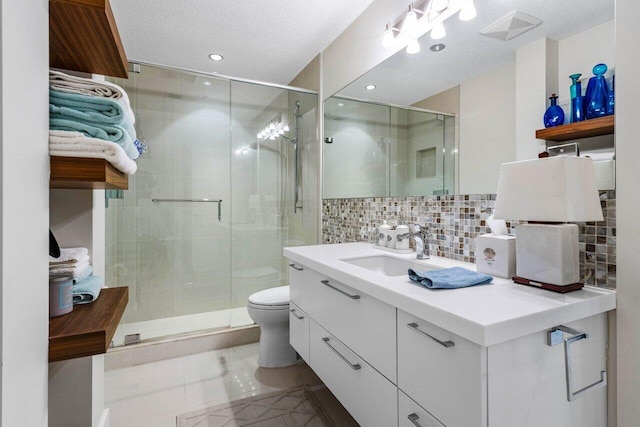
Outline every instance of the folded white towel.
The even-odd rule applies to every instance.
[[[90,138],[79,132],[49,130],[49,153],[51,156],[74,157],[101,158],[106,160],[119,170],[127,175],[131,175],[135,173],[137,169],[137,164],[129,158],[123,149],[118,144],[111,142],[95,138]]]
[[[60,257],[56,258],[50,256],[50,262],[64,262],[72,260],[75,261],[85,256],[88,256],[88,249],[83,247],[77,247],[75,248],[60,248]]]
[[[56,275],[67,274],[71,275],[75,278],[85,271],[89,264],[88,262],[84,262],[86,263],[79,264],[75,267],[71,268],[72,267],[62,267],[50,269],[49,272],[50,275]]]
[[[85,255],[78,259],[72,259],[61,261],[49,261],[49,268],[51,269],[53,268],[74,267],[81,264],[88,263],[90,259],[89,255]]]

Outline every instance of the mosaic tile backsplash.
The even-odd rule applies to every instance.
[[[430,231],[429,248],[431,254],[452,259],[475,263],[475,239],[478,235],[491,232],[485,221],[493,211],[495,200],[495,194],[475,194],[471,195],[455,195],[373,198],[329,199],[323,200],[322,226],[322,240],[324,244],[354,242],[375,242],[378,227],[384,219],[389,222],[400,221],[427,225]],[[615,191],[602,191],[600,197],[605,221],[579,224],[580,233],[579,237],[581,272],[581,277],[586,277],[585,284],[612,289],[616,288],[616,208]],[[507,223],[510,232],[515,232],[518,223]]]

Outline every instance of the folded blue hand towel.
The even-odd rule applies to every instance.
[[[134,144],[129,133],[122,127],[118,125],[113,125],[94,123],[90,123],[79,120],[68,119],[55,114],[50,114],[50,130],[75,131],[80,132],[90,137],[113,142],[121,146],[124,150],[128,157],[134,160],[138,158],[140,154]]]
[[[67,114],[83,120],[107,124],[133,124],[135,119],[129,106],[122,100],[118,100],[110,98],[89,96],[82,94],[53,90],[49,90],[49,103],[58,109],[60,114]]]
[[[493,276],[475,272],[459,267],[454,267],[445,269],[431,270],[420,272],[413,269],[408,269],[409,278],[413,281],[431,289],[441,288],[444,289],[452,289],[478,285],[488,284],[493,280]]]
[[[104,282],[103,278],[91,275],[87,278],[73,285],[72,292],[73,300],[73,304],[85,304],[93,302],[97,299]]]

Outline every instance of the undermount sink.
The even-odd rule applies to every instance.
[[[375,255],[371,256],[361,257],[341,259],[341,261],[375,272],[377,272],[391,277],[406,276],[409,268],[410,268],[420,271],[424,271],[438,269],[435,267],[409,260],[397,258],[385,255]]]

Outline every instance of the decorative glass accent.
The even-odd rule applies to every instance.
[[[592,95],[587,106],[586,115],[587,119],[590,119],[605,116],[607,115],[608,93],[606,82],[604,78],[604,74],[607,70],[607,66],[604,64],[598,64],[593,68],[593,72],[595,75],[595,83]]]
[[[583,97],[581,94],[581,83],[579,80],[581,74],[573,74],[569,76],[572,80],[572,85],[570,86],[571,102],[571,115],[570,122],[572,123],[582,121],[584,120],[584,116]]]
[[[551,104],[546,111],[544,115],[543,120],[545,128],[561,125],[564,123],[564,113],[561,107],[557,105],[557,96],[554,92],[549,99]]]

